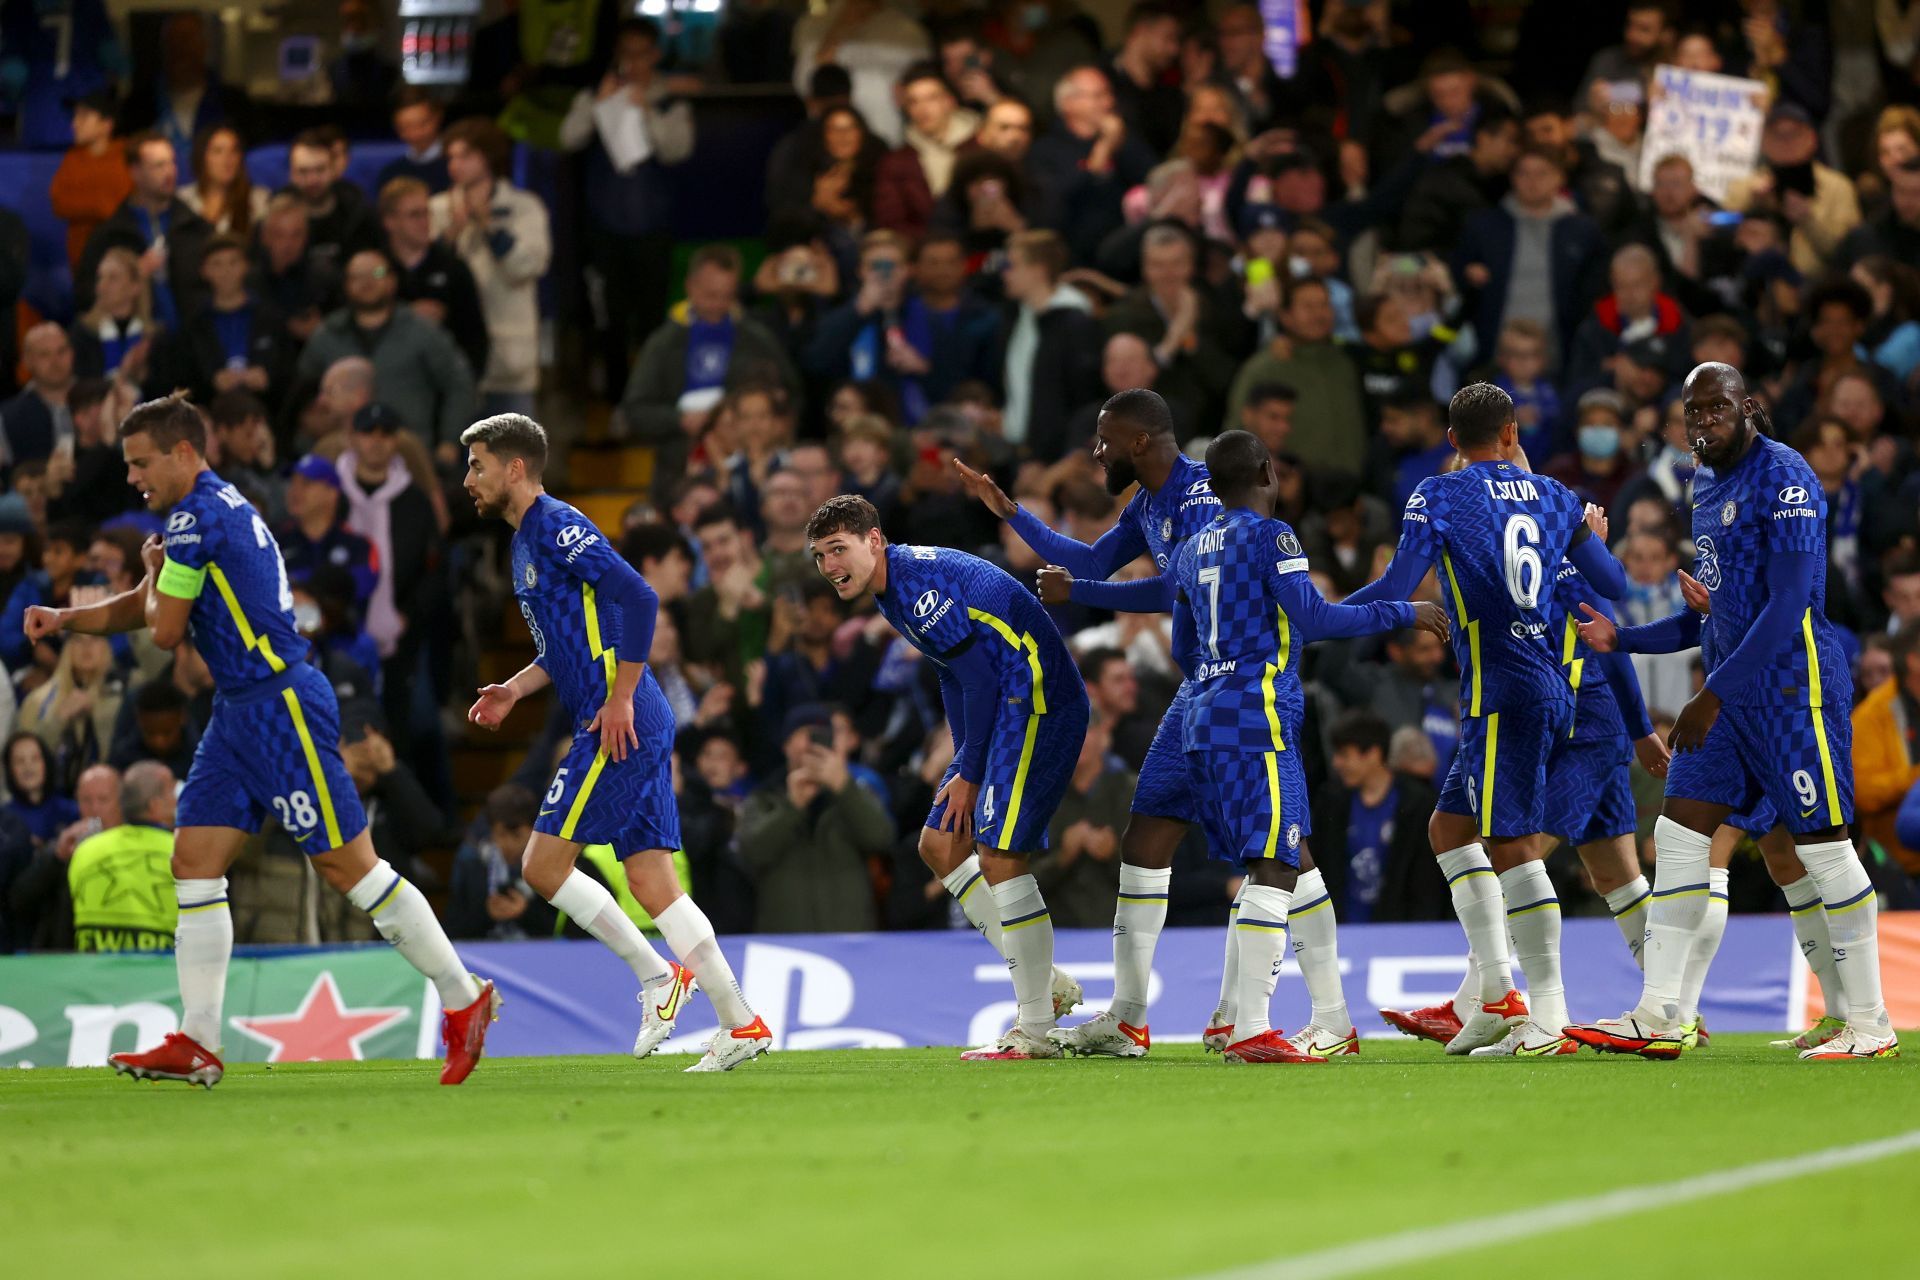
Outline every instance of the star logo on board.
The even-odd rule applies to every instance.
[[[411,1011],[406,1007],[349,1008],[344,1006],[332,973],[324,971],[317,976],[296,1011],[290,1014],[235,1017],[229,1020],[241,1032],[270,1047],[268,1063],[290,1062],[363,1060],[362,1041],[403,1021]]]

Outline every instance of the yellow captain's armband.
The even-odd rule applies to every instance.
[[[201,594],[207,577],[207,569],[187,567],[167,557],[158,578],[157,587],[164,594],[177,598],[190,600],[195,599]]]

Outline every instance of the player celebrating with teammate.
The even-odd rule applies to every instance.
[[[143,546],[146,575],[137,587],[91,606],[28,609],[23,631],[35,640],[63,630],[106,635],[149,628],[157,645],[172,650],[190,633],[215,682],[213,711],[178,799],[172,862],[178,906],[175,952],[183,1013],[181,1030],[150,1051],[109,1055],[114,1070],[140,1078],[178,1080],[210,1087],[221,1079],[222,1005],[234,938],[225,875],[244,843],[270,813],[307,853],[320,876],[371,916],[379,933],[436,986],[443,1008],[444,1084],[460,1084],[478,1063],[499,1002],[492,985],[468,974],[423,895],[376,854],[360,800],[339,752],[339,711],[332,685],[308,660],[310,647],[297,630],[285,564],[261,516],[207,465],[204,421],[182,395],[137,405],[119,428],[129,481],[153,512],[168,512],[166,535]]]
[[[1566,487],[1514,464],[1519,434],[1511,398],[1496,386],[1477,382],[1456,393],[1449,406],[1449,440],[1467,461],[1462,470],[1425,479],[1407,501],[1399,545],[1383,578],[1349,597],[1348,604],[1408,596],[1438,563],[1464,690],[1460,743],[1428,831],[1469,942],[1480,1002],[1446,1046],[1458,1055],[1502,1042],[1510,1029],[1522,1029],[1510,1051],[1525,1057],[1564,1053],[1565,1000],[1559,953],[1560,905],[1544,866],[1549,760],[1572,730],[1573,696],[1549,638],[1542,603],[1552,574],[1565,558],[1608,599],[1625,592],[1624,572],[1591,527],[1604,528],[1604,513],[1583,507]],[[1509,932],[1528,980],[1533,1016],[1512,986]]]
[[[1229,969],[1237,976],[1226,1061],[1242,1063],[1316,1063],[1358,1047],[1339,987],[1337,957],[1330,965],[1332,992],[1311,990],[1315,1013],[1307,1033],[1330,1033],[1330,1044],[1318,1050],[1291,1042],[1269,1026],[1269,1011],[1311,824],[1299,739],[1305,704],[1298,672],[1307,644],[1316,639],[1364,635],[1417,625],[1444,637],[1448,623],[1437,605],[1390,601],[1357,606],[1327,604],[1309,580],[1308,564],[1294,531],[1272,515],[1278,491],[1269,454],[1257,436],[1232,430],[1213,440],[1205,460],[1223,510],[1176,551],[1168,575],[1177,586],[1175,653],[1193,656],[1192,689],[1181,728],[1189,786],[1208,830],[1213,855],[1244,865],[1247,876],[1229,932]],[[1325,907],[1331,932],[1331,904],[1322,888],[1309,908]]]
[[[1709,678],[1679,715],[1669,741],[1675,752],[1656,833],[1656,872],[1641,1000],[1623,1017],[1567,1029],[1574,1040],[1605,1051],[1668,1059],[1681,1053],[1683,989],[1687,964],[1708,914],[1711,839],[1726,818],[1765,799],[1785,823],[1826,909],[1836,966],[1848,1001],[1846,1030],[1802,1052],[1802,1058],[1840,1060],[1895,1056],[1898,1046],[1881,993],[1875,892],[1846,832],[1852,817],[1849,668],[1823,607],[1827,558],[1825,498],[1811,467],[1792,449],[1766,437],[1767,418],[1736,369],[1710,362],[1694,368],[1681,391],[1687,427],[1702,467],[1694,478],[1695,577],[1710,595],[1708,615],[1690,609],[1633,631],[1632,647],[1645,652],[1675,651],[1701,643]],[[1617,639],[1613,625],[1595,616],[1582,629],[1595,649],[1612,648]]]
[[[843,494],[820,506],[806,527],[812,561],[844,601],[870,592],[893,628],[936,664],[955,753],[921,832],[920,856],[964,905],[982,877],[996,909],[991,915],[969,913],[1009,965],[1018,1008],[1017,1022],[994,1046],[965,1053],[967,1059],[1059,1058],[1062,1050],[1047,1038],[1057,1019],[1052,989],[1054,933],[1050,915],[1028,864],[1031,853],[1046,847],[1048,825],[1064,793],[1085,738],[1090,713],[1086,692],[1066,645],[1032,593],[999,568],[972,555],[943,548],[887,545],[871,502]]]
[[[1154,391],[1134,388],[1109,397],[1097,418],[1093,457],[1104,468],[1108,492],[1116,496],[1139,484],[1115,526],[1090,546],[1058,533],[1012,500],[988,477],[954,462],[966,486],[1049,563],[1039,576],[1039,595],[1049,605],[1070,600],[1098,608],[1143,613],[1170,612],[1174,597],[1173,584],[1163,577],[1120,583],[1105,580],[1145,553],[1164,576],[1175,548],[1219,513],[1220,504],[1209,485],[1207,469],[1181,453],[1168,406]],[[1122,841],[1114,932],[1115,997],[1110,1008],[1082,1025],[1057,1031],[1053,1038],[1073,1053],[1140,1058],[1151,1049],[1146,1010],[1153,955],[1166,917],[1174,851],[1198,817],[1187,782],[1180,734],[1191,685],[1183,681],[1151,744],[1142,766]]]
[[[681,890],[671,859],[681,840],[670,763],[674,726],[671,709],[646,665],[659,603],[651,588],[580,512],[543,491],[548,438],[540,424],[520,414],[503,414],[474,423],[461,435],[470,457],[465,487],[481,516],[503,518],[514,527],[511,582],[538,651],[534,661],[503,684],[482,687],[468,719],[483,728],[496,729],[520,699],[551,683],[577,726],[573,742],[545,797],[522,863],[528,885],[625,960],[642,986],[643,1023],[632,1053],[644,1058],[665,1041],[696,983],[712,1000],[722,1025],[690,1072],[728,1071],[771,1047],[770,1029],[747,1006],[704,912]],[[604,886],[574,866],[583,844],[612,844],[632,890],[682,963],[664,962]]]

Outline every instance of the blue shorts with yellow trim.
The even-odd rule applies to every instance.
[[[345,845],[366,828],[367,820],[358,793],[341,757],[338,702],[331,684],[315,667],[302,663],[233,697],[217,697],[178,800],[176,827],[211,826],[258,832],[266,818],[273,817],[309,856],[322,854]]]
[[[1638,815],[1631,787],[1630,766],[1633,750],[1625,735],[1610,738],[1574,739],[1561,744],[1549,761],[1544,832],[1561,837],[1576,846],[1637,833]]]
[[[1307,781],[1298,751],[1239,753],[1197,749],[1186,754],[1188,779],[1207,834],[1210,857],[1236,863],[1271,858],[1298,869],[1301,841],[1312,833]]]
[[[1459,745],[1436,806],[1440,812],[1476,818],[1482,838],[1518,838],[1548,831],[1548,796],[1551,761],[1572,743],[1568,735],[1572,727],[1573,705],[1570,701],[1522,706],[1462,720]]]
[[[610,844],[619,860],[648,849],[677,850],[682,846],[678,810],[672,787],[671,738],[640,731],[638,749],[630,750],[625,760],[617,763],[602,754],[600,733],[583,729],[577,733],[542,800],[533,830],[583,845]]]
[[[1732,706],[1724,706],[1699,749],[1674,755],[1667,779],[1666,796],[1728,806],[1743,817],[1740,829],[1753,831],[1743,823],[1773,815],[1796,836],[1852,823],[1854,814],[1850,718],[1845,707],[1799,708]],[[1772,810],[1771,815],[1754,813],[1763,806]]]
[[[1182,741],[1190,686],[1184,681],[1157,729],[1142,764],[1131,806],[1131,813],[1163,818],[1192,824],[1202,820],[1188,776],[1188,767]]]
[[[1048,827],[1070,781],[1086,738],[1089,710],[1083,686],[1077,682],[1060,689],[1049,683],[1046,714],[1031,715],[1027,701],[1003,701],[990,737],[985,768],[975,804],[973,840],[982,845],[1009,852],[1029,853],[1049,848]],[[924,826],[937,828],[947,810],[943,801],[933,804]],[[955,776],[958,762],[949,766],[941,787]]]

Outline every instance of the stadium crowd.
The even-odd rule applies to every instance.
[[[1088,450],[1101,400],[1131,386],[1160,391],[1191,441],[1242,425],[1270,448],[1318,587],[1335,600],[1376,578],[1393,551],[1399,505],[1450,457],[1442,405],[1464,381],[1494,379],[1515,399],[1531,464],[1608,509],[1636,623],[1679,609],[1691,458],[1675,395],[1694,362],[1726,360],[1760,389],[1777,432],[1813,464],[1829,505],[1828,613],[1858,645],[1854,757],[1863,853],[1891,906],[1915,906],[1920,834],[1920,2],[1531,5],[1325,0],[1286,77],[1269,62],[1260,6],[1136,3],[1107,30],[1060,1],[905,7],[837,0],[815,13],[736,3],[701,63],[651,20],[604,21],[558,63],[516,56],[512,12],[473,93],[443,102],[359,47],[333,65],[340,99],[387,104],[402,153],[365,190],[344,177],[355,140],[330,127],[291,136],[279,190],[250,185],[245,96],[211,78],[202,23],[169,20],[159,88],[78,96],[51,201],[67,227],[74,288],[66,316],[25,312],[25,226],[0,206],[0,649],[6,804],[0,808],[0,950],[73,948],[88,843],[171,821],[162,775],[184,777],[211,703],[211,678],[190,644],[160,651],[143,635],[27,642],[22,611],[132,586],[155,518],[124,483],[115,423],[138,400],[186,387],[207,415],[217,470],[249,497],[285,557],[297,621],[341,696],[346,757],[384,855],[439,889],[456,937],[552,937],[561,923],[518,874],[540,794],[572,726],[551,716],[513,782],[466,796],[449,768],[482,649],[503,643],[502,541],[461,490],[460,430],[489,412],[580,413],[579,388],[609,411],[613,438],[652,450],[651,484],[610,533],[663,602],[650,662],[678,718],[676,769],[690,882],[719,932],[945,928],[966,922],[915,853],[917,829],[952,751],[930,669],[875,612],[851,612],[811,567],[803,529],[817,505],[839,491],[870,498],[892,540],[975,550],[1030,581],[1043,562],[969,490],[954,461],[982,470],[1048,525],[1091,543],[1122,509]],[[1424,826],[1457,740],[1459,689],[1442,641],[1412,632],[1316,646],[1306,667],[1315,849],[1343,923],[1449,918]],[[1167,618],[1049,607],[1078,658],[1095,714],[1036,874],[1060,926],[1107,925],[1135,772],[1177,684]],[[805,117],[766,154],[730,158],[766,170],[763,234],[674,255],[681,164],[700,150],[700,99],[716,85],[774,80],[798,90]],[[1754,78],[1767,97],[1757,165],[1710,200],[1684,154],[1641,155],[1656,65]],[[371,937],[269,824],[231,890],[240,942]],[[1192,838],[1173,878],[1171,924],[1218,924],[1238,887]],[[1697,653],[1635,660],[1660,731],[1701,682]],[[1778,896],[1752,851],[1734,862],[1733,910],[1777,910]],[[1568,911],[1602,912],[1567,852],[1550,864]],[[552,306],[556,248],[585,270],[579,307]],[[515,185],[516,145],[558,152],[545,184]],[[1647,838],[1661,787],[1637,774]],[[419,858],[458,847],[445,875]]]

